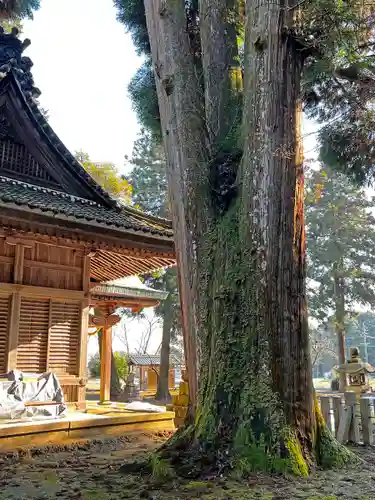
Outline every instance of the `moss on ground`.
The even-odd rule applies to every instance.
[[[355,453],[363,456],[363,461],[360,466],[356,465],[336,470],[321,470],[314,473],[307,478],[298,478],[281,474],[264,474],[252,471],[246,480],[242,479],[209,477],[204,480],[180,479],[168,476],[168,468],[160,459],[154,463],[154,473],[126,474],[119,472],[124,461],[143,460],[151,452],[160,446],[164,437],[149,435],[145,436],[135,436],[130,439],[101,442],[88,447],[55,452],[51,450],[22,458],[0,457],[0,500],[46,500],[59,498],[63,500],[115,500],[119,499],[192,500],[299,500],[375,500],[375,449],[355,448]],[[160,476],[166,476],[161,484]]]

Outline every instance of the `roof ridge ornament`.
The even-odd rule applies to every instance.
[[[3,27],[0,25],[0,80],[4,79],[11,71],[15,75],[21,87],[26,98],[31,101],[35,101],[41,95],[41,91],[34,86],[34,80],[31,71],[33,63],[29,57],[23,56],[23,52],[30,46],[31,42],[28,38],[22,41],[18,38],[19,32],[18,28],[13,27],[10,33],[6,33]]]

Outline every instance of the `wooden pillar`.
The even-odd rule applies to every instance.
[[[100,389],[100,404],[106,404],[110,403],[110,396],[111,374],[111,364],[112,342],[112,327],[105,327],[102,329],[101,352],[101,366]]]
[[[88,334],[89,312],[89,299],[84,299],[81,303],[82,312],[81,315],[81,326],[80,339],[78,361],[78,369],[79,383],[77,391],[77,409],[82,410],[86,408],[86,396],[87,374],[87,356]]]
[[[15,250],[14,270],[13,271],[13,282],[17,284],[22,284],[23,280],[24,268],[24,259],[25,247],[22,245],[16,245]]]
[[[8,350],[7,371],[15,370],[17,366],[17,352],[18,344],[19,328],[19,324],[21,305],[21,296],[19,292],[12,293],[10,316],[8,335]]]

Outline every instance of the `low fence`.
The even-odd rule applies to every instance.
[[[324,395],[318,394],[319,403],[324,418],[337,440],[343,443],[351,442],[356,444],[373,445],[375,442],[375,415],[374,406],[375,396],[369,395],[363,395],[359,398],[355,392],[345,392],[344,395]]]

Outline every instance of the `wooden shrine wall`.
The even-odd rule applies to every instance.
[[[48,371],[56,373],[61,381],[67,402],[78,403],[82,408],[85,400],[85,387],[87,346],[89,266],[82,250],[71,247],[61,247],[36,241],[25,241],[0,236],[0,372],[4,373],[13,369],[17,369],[27,373],[42,373]]]
[[[18,243],[16,238],[0,238],[0,282],[9,283],[15,282],[30,285],[72,290],[83,290],[84,255],[82,250],[71,247],[61,247],[54,245],[39,242],[28,241],[23,245]]]

